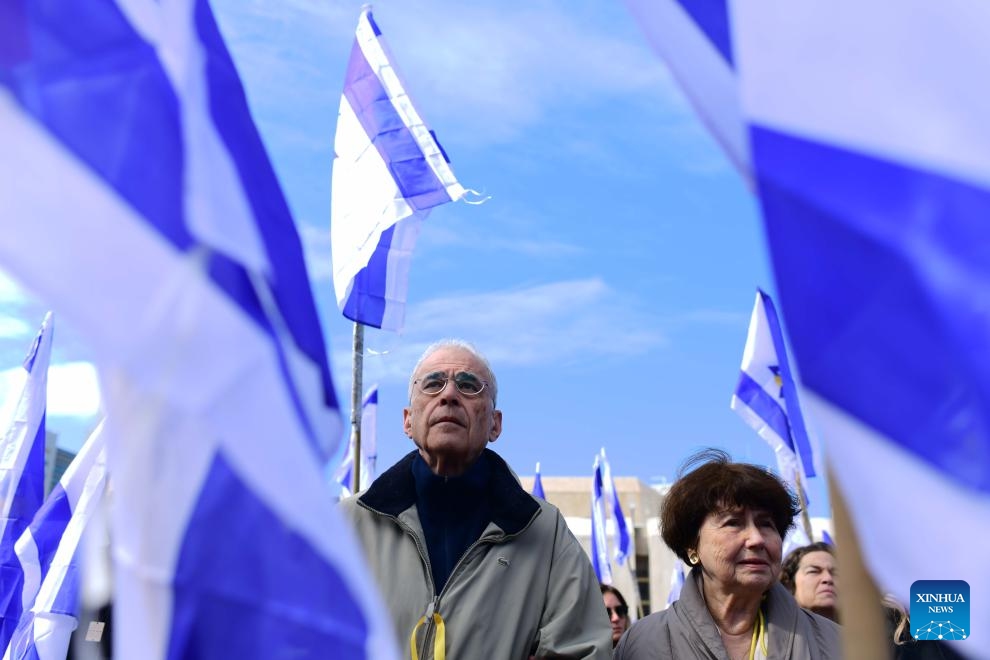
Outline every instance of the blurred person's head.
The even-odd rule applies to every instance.
[[[626,601],[619,590],[609,585],[601,584],[600,586],[605,608],[606,608],[611,626],[613,648],[617,644],[623,633],[628,629],[630,622],[628,607]]]
[[[838,608],[836,582],[836,560],[832,546],[821,541],[794,550],[789,554],[783,564],[780,577],[781,583],[789,589],[800,606],[821,615],[836,621],[838,620]]]

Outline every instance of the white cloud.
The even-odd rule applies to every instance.
[[[48,390],[47,413],[50,416],[90,417],[98,413],[100,404],[100,392],[95,367],[89,362],[71,362],[51,365],[48,374]],[[9,401],[10,397],[19,395],[19,388],[23,382],[23,369],[19,367],[0,371],[0,400]]]
[[[7,339],[16,339],[27,338],[30,336],[32,329],[24,320],[11,316],[2,316],[0,319],[0,338]]]
[[[380,4],[374,14],[394,55],[394,59],[422,113],[432,124],[443,127],[442,136],[456,134],[458,140],[484,144],[501,143],[577,104],[598,104],[616,96],[626,103],[661,104],[683,115],[689,113],[666,69],[651,51],[622,6],[592,4],[582,9],[573,3],[544,1],[505,2],[487,4],[430,2]],[[250,3],[220,2],[220,23],[244,76],[254,89],[265,89],[265,96],[251,99],[263,107],[289,96],[302,106],[336,108],[343,71],[327,72],[320,57],[336,61],[342,51],[350,48],[358,16],[358,4],[309,0],[256,0]]]
[[[409,306],[405,328],[411,329],[402,337],[368,330],[365,346],[389,353],[382,360],[371,354],[365,358],[366,379],[404,381],[425,347],[442,337],[462,337],[477,345],[495,364],[502,366],[528,366],[567,363],[613,357],[636,356],[668,344],[659,320],[643,313],[634,302],[596,277],[486,293],[473,293],[445,296]],[[351,363],[349,347],[341,342],[334,351],[333,363],[341,368],[337,383],[349,383],[349,370],[343,367]]]
[[[0,269],[0,305],[18,305],[26,303],[28,299],[26,295],[18,284]]]

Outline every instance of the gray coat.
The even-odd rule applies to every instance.
[[[526,660],[529,656],[594,660],[608,660],[612,649],[610,627],[592,565],[555,507],[526,493],[501,458],[486,448],[493,467],[490,491],[494,518],[477,541],[462,556],[439,595],[434,587],[424,535],[417,511],[411,461],[420,460],[415,451],[380,476],[364,494],[342,501],[341,509],[352,522],[391,614],[400,649],[409,654],[411,633],[424,613],[438,613],[443,621],[445,656],[452,660]],[[416,633],[419,659],[432,659],[440,627],[429,620]]]
[[[693,659],[714,660],[728,660],[719,632],[703,600],[700,590],[700,572],[696,568],[683,586],[680,598],[670,608],[650,615],[633,625],[622,638],[615,650],[613,660],[689,660]],[[841,658],[841,645],[838,626],[830,620],[800,608],[787,589],[775,582],[767,594],[768,660],[828,660]]]

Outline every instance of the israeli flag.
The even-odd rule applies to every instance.
[[[0,215],[8,225],[0,249],[1,264],[66,316],[96,353],[107,410],[107,468],[114,476],[113,526],[115,655],[124,658],[208,657],[269,658],[279,655],[396,658],[391,628],[350,529],[334,510],[322,466],[339,439],[341,425],[323,337],[292,218],[247,107],[243,89],[208,4],[203,0],[122,1],[101,0],[55,5],[24,0],[0,24],[0,123],[5,128],[0,160]]]
[[[624,564],[630,552],[631,544],[631,539],[612,476],[609,463],[606,457],[605,450],[601,447],[600,454],[600,461],[606,504],[614,520],[617,532],[617,541],[614,551],[614,559],[619,566]]]
[[[16,548],[24,573],[23,615],[2,660],[65,660],[72,634],[78,624],[80,587],[80,541],[91,517],[101,504],[106,484],[106,456],[102,421],[80,450],[17,543]]]
[[[685,581],[684,564],[679,560],[675,560],[670,579],[670,590],[669,590],[665,609],[669,607],[678,600]]]
[[[546,499],[541,476],[540,462],[537,462],[535,470],[534,482],[531,494],[535,497]]]
[[[799,455],[807,477],[815,476],[812,453],[797,396],[796,387],[790,371],[780,323],[772,300],[768,294],[758,288],[744,350],[739,381],[729,405],[770,445],[776,456],[781,476],[793,484],[797,484],[799,472]]]
[[[836,479],[849,505],[865,560],[881,588],[906,603],[911,582],[929,573],[934,560],[944,574],[963,576],[975,592],[990,592],[990,567],[979,544],[972,543],[973,525],[985,532],[990,515],[990,341],[986,311],[990,306],[986,219],[990,211],[990,94],[981,83],[990,54],[990,5],[952,0],[935,5],[917,0],[880,0],[865,4],[848,0],[750,3],[732,0],[730,31],[757,188],[789,336],[817,425],[828,442]],[[972,630],[990,627],[990,603],[972,602]],[[990,658],[990,644],[964,645],[959,650],[975,658]],[[926,523],[939,531],[916,542]],[[894,499],[901,503],[894,512],[887,503]]]
[[[17,540],[29,525],[44,499],[44,493],[47,378],[52,346],[53,322],[52,313],[48,312],[18,374],[20,381],[20,395],[11,397],[12,409],[5,411],[7,426],[0,445],[0,618],[0,646],[5,648],[13,635],[23,610],[24,575],[15,548]],[[8,234],[4,241],[13,240]],[[16,384],[10,391],[17,392]]]
[[[664,60],[699,115],[744,178],[750,181],[751,171],[749,140],[740,102],[736,62],[733,52],[728,0],[624,0],[653,47]]]
[[[606,515],[601,455],[596,455],[593,470],[591,508],[591,556],[593,568],[600,583],[611,584],[613,580],[607,547],[606,520]]]
[[[362,458],[361,473],[362,483],[366,488],[374,480],[377,460],[377,431],[378,384],[369,388],[362,401],[361,424],[361,452]],[[341,487],[341,497],[347,497],[358,490],[353,482],[354,470],[354,458],[355,450],[353,437],[351,438],[345,458],[335,473],[335,480]]]
[[[334,286],[338,305],[344,316],[356,322],[387,330],[400,330],[403,326],[412,253],[423,221],[433,207],[464,197],[465,191],[457,181],[441,146],[413,105],[368,5],[360,16],[345,79],[335,139],[335,157],[332,171],[331,236]]]

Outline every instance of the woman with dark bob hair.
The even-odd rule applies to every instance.
[[[713,659],[744,660],[822,660],[841,657],[838,625],[829,620],[800,608],[789,591],[777,582],[781,564],[782,540],[798,511],[797,500],[777,477],[759,466],[732,462],[727,453],[709,448],[688,459],[661,506],[662,538],[675,554],[692,567],[678,600],[667,610],[656,612],[632,625],[615,650],[615,660]]]

